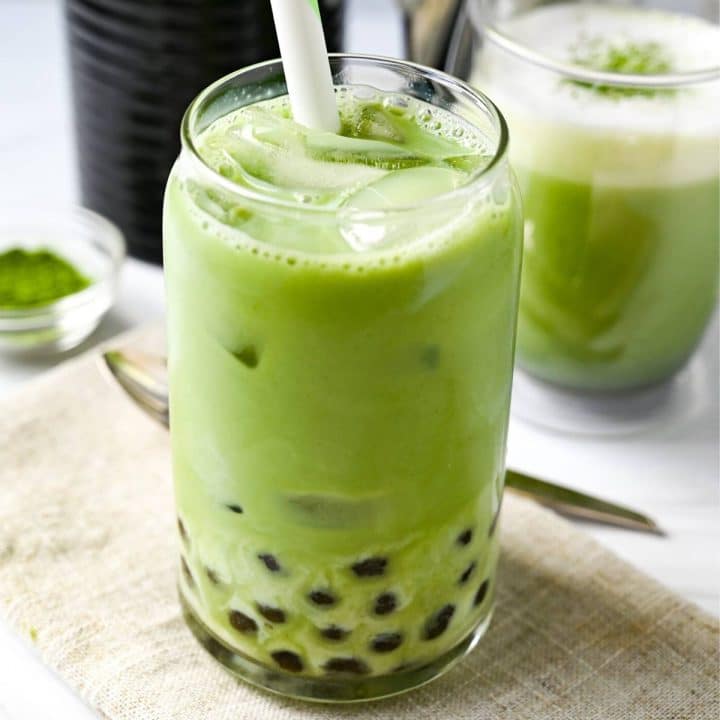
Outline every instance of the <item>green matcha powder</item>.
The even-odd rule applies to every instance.
[[[672,63],[666,48],[656,42],[628,42],[613,44],[599,38],[593,38],[570,48],[571,61],[579,66],[598,71],[629,75],[660,75],[672,71]],[[649,97],[673,94],[673,89],[625,87],[590,83],[578,80],[567,80],[570,84],[590,90],[598,94],[613,98],[636,96],[644,96]]]
[[[44,305],[87,288],[92,282],[65,259],[46,249],[32,251],[16,248],[0,254],[0,309],[25,309]]]

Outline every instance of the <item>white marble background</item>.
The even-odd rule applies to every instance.
[[[640,508],[655,517],[669,534],[662,538],[588,525],[585,529],[612,550],[691,601],[717,615],[720,584],[720,491],[718,487],[718,355],[716,322],[702,349],[702,358],[713,378],[703,411],[685,426],[662,429],[627,439],[596,441],[543,434],[516,421],[510,425],[510,461],[517,467],[546,475],[561,482]],[[73,203],[77,195],[60,0],[0,0],[0,208],[35,207]],[[44,668],[29,646],[0,622],[0,720],[59,720],[95,717],[56,676]],[[124,271],[118,304],[92,341],[163,315],[162,277],[158,268],[130,259]],[[389,0],[352,0],[349,49],[397,55],[400,45],[400,24]],[[0,357],[0,395],[11,391],[49,366],[48,361],[22,365]]]

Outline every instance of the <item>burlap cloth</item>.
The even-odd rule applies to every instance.
[[[285,700],[254,689],[232,678],[197,644],[181,620],[175,589],[175,529],[166,431],[141,414],[98,369],[97,354],[72,360],[4,402],[0,407],[0,613],[35,646],[47,665],[58,671],[102,717],[120,720],[269,720],[355,718],[385,720],[546,720],[718,720],[720,714],[718,627],[714,619],[675,596],[612,555],[568,523],[530,503],[507,497],[502,524],[502,559],[497,611],[491,630],[469,658],[443,678],[418,691],[394,699],[358,706],[323,706]]]

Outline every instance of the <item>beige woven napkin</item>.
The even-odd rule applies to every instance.
[[[629,567],[566,522],[532,504],[508,497],[502,524],[503,553],[497,612],[491,630],[471,656],[445,677],[412,694],[362,706],[321,706],[281,699],[256,690],[232,678],[200,648],[182,622],[175,593],[175,531],[166,431],[147,419],[99,372],[97,355],[71,361],[0,405],[0,613],[36,646],[46,663],[60,673],[103,717],[119,720],[274,720],[356,718],[368,720],[717,720],[720,715],[717,622]],[[152,332],[139,339],[152,343]]]

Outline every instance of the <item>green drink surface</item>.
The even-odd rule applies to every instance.
[[[286,100],[252,106],[218,119],[196,142],[202,158],[246,194],[233,194],[230,186],[204,184],[181,157],[169,180],[165,212],[165,260],[169,313],[172,445],[177,504],[183,530],[184,591],[198,616],[224,643],[269,666],[312,676],[383,675],[403,665],[421,666],[455,646],[490,614],[498,549],[496,526],[502,486],[519,274],[521,225],[515,192],[505,169],[488,188],[446,195],[467,184],[487,164],[489,140],[443,111],[393,95],[359,99],[348,89],[340,101],[345,137],[310,132],[289,120]]]
[[[463,184],[490,160],[486,140],[459,119],[439,118],[438,112],[405,98],[389,96],[359,103],[353,96],[341,92],[339,99],[341,130],[339,135],[303,127],[293,122],[287,97],[266,101],[231,112],[203,133],[197,145],[199,154],[207,164],[238,186],[255,191],[270,200],[298,202],[314,206],[380,209],[411,204],[449,191]],[[406,194],[386,194],[383,190],[397,172],[404,180],[398,188]],[[434,184],[427,186],[416,180],[424,173],[406,173],[416,168],[427,168]]]

